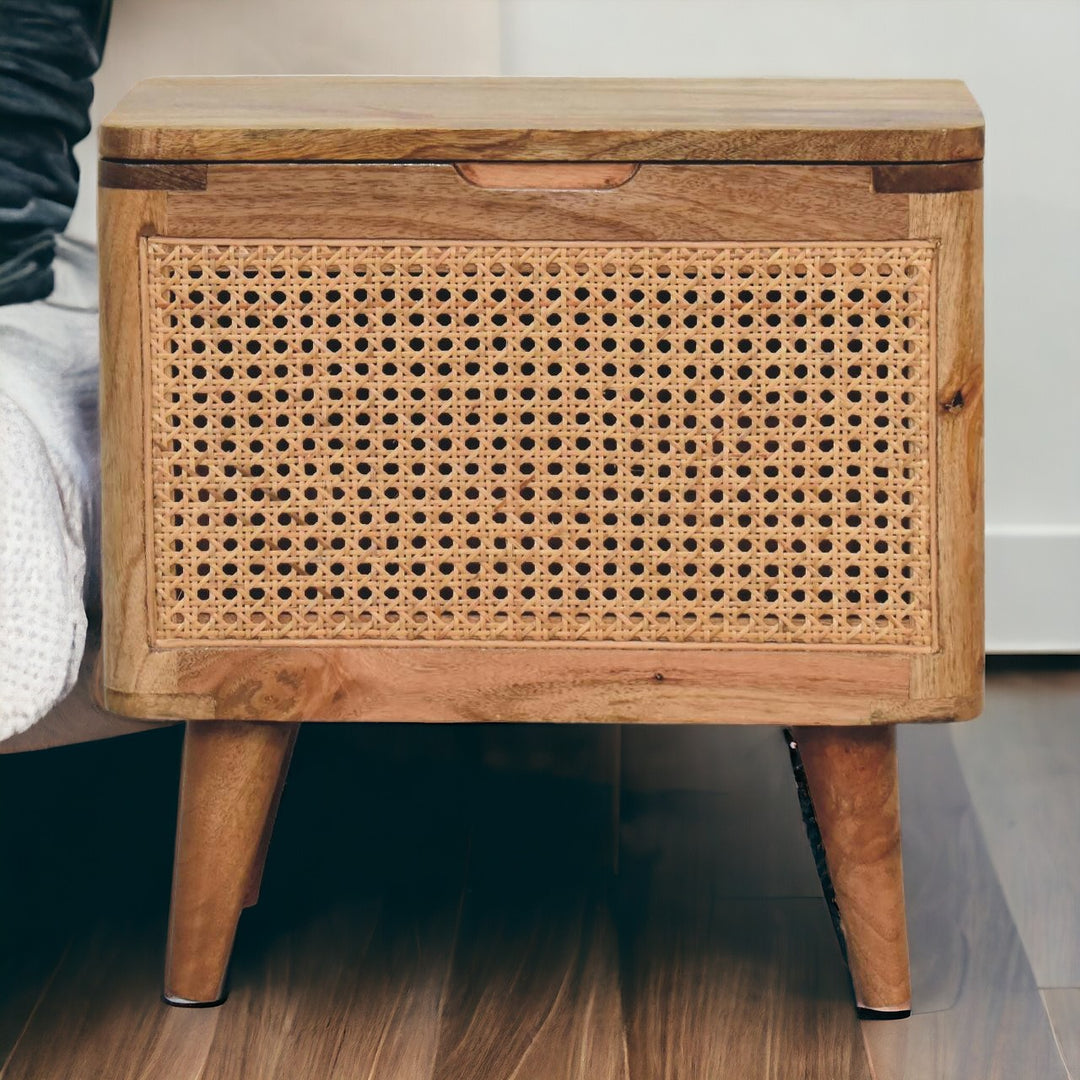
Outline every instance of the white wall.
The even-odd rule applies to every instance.
[[[966,80],[986,113],[988,644],[995,651],[1080,651],[1080,337],[1067,329],[1080,303],[1080,26],[1079,0],[232,0],[118,0],[95,110],[99,116],[133,81],[151,74],[333,72],[424,74],[956,77]],[[77,209],[77,229],[92,230],[91,190]],[[89,139],[80,152],[85,163],[94,160]]]

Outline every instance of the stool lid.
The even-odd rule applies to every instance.
[[[155,162],[276,161],[428,161],[922,162],[972,161],[983,157],[983,122],[980,110],[963,82],[948,80],[430,78],[293,76],[265,77],[155,78],[137,84],[103,121],[99,153],[106,159]]]

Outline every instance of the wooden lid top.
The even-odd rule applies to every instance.
[[[882,162],[971,160],[983,157],[983,115],[963,82],[943,80],[778,80],[479,78],[474,79],[317,76],[152,79],[139,83],[102,122],[99,151],[104,158],[145,161],[395,161],[516,160]]]

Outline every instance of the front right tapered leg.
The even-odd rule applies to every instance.
[[[805,727],[795,733],[837,903],[857,1005],[863,1018],[895,1018],[909,1015],[911,995],[903,883],[895,728],[890,725],[867,727]]]
[[[220,721],[189,721],[185,735],[164,990],[165,1001],[178,1005],[212,1005],[224,1001],[226,972],[241,911],[250,896],[280,785],[296,734],[297,724]]]

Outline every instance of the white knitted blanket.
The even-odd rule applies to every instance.
[[[98,359],[96,251],[89,246],[60,237],[57,254],[55,291],[47,300],[0,307],[0,740],[26,729],[58,702],[75,682],[85,643],[88,564],[96,580],[97,551],[88,558],[87,540],[97,538],[98,444],[96,415]]]

